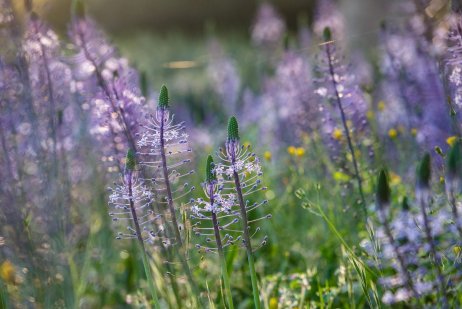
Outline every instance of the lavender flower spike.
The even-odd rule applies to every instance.
[[[248,152],[249,148],[240,145],[239,129],[237,120],[234,116],[229,119],[228,126],[228,135],[226,143],[226,150],[218,154],[222,162],[216,166],[215,171],[217,175],[219,185],[218,188],[221,198],[220,202],[224,215],[218,217],[222,226],[226,227],[230,232],[227,237],[227,244],[233,244],[238,240],[246,248],[254,298],[254,304],[255,308],[260,308],[260,301],[256,275],[253,257],[253,250],[251,240],[260,230],[260,226],[251,231],[251,225],[256,222],[271,218],[270,214],[254,219],[249,219],[249,215],[253,215],[253,212],[261,206],[266,205],[268,201],[257,202],[250,204],[245,198],[261,190],[266,190],[266,187],[261,187],[261,179],[262,173],[258,157],[255,154]],[[236,233],[239,235],[231,236],[237,232],[235,228],[228,228],[241,220],[241,230]],[[267,235],[263,239],[260,243],[260,246],[265,245],[267,241]],[[222,222],[222,217],[230,221],[226,223]]]
[[[230,235],[226,234],[223,238],[221,233],[227,233],[231,224],[235,223],[235,219],[226,220],[226,217],[229,217],[226,207],[222,207],[227,204],[223,202],[223,197],[219,188],[215,167],[212,156],[210,154],[207,159],[206,168],[206,179],[203,185],[204,192],[207,199],[205,200],[200,198],[196,199],[192,208],[193,215],[190,217],[197,222],[193,226],[193,230],[196,235],[206,237],[206,243],[211,242],[213,237],[215,238],[216,248],[212,248],[207,245],[206,247],[197,244],[196,248],[200,249],[205,248],[205,252],[218,252],[221,266],[222,277],[225,289],[226,299],[228,304],[228,308],[232,309],[234,308],[231,291],[224,248],[230,245]],[[210,227],[201,227],[202,222],[211,222],[213,226],[213,234],[210,234]],[[223,245],[223,240],[229,241]]]
[[[145,243],[152,243],[161,231],[155,232],[153,228],[153,224],[156,220],[160,219],[160,215],[154,213],[149,206],[153,201],[153,194],[136,175],[136,159],[134,150],[129,149],[126,156],[126,160],[125,169],[123,177],[123,184],[118,186],[114,189],[110,189],[112,193],[109,198],[109,205],[113,207],[116,211],[109,213],[115,222],[121,221],[126,226],[127,232],[118,232],[116,239],[137,239],[139,243],[146,275],[154,304],[154,308],[159,309],[159,302],[151,271],[145,246]]]

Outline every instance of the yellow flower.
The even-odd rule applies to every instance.
[[[294,155],[296,152],[296,147],[292,146],[289,146],[287,150],[290,155]]]
[[[448,145],[453,146],[457,140],[457,136],[451,136],[447,138],[446,141]]]
[[[263,156],[265,160],[270,161],[271,161],[272,157],[272,153],[269,151],[265,151]]]
[[[453,247],[453,251],[456,256],[459,256],[460,255],[462,251],[462,247],[461,246],[457,246],[457,245]]]
[[[366,117],[369,119],[373,119],[374,117],[374,112],[370,110],[368,112],[367,110]]]
[[[14,266],[9,260],[5,260],[0,266],[0,276],[5,282],[14,283],[15,279],[15,271]]]
[[[390,172],[390,184],[391,186],[395,186],[401,183],[401,177],[398,175],[392,172]]]
[[[393,128],[388,131],[388,136],[393,139],[397,137],[398,133],[396,129]]]
[[[272,297],[269,302],[269,309],[278,309],[278,299],[276,297]]]
[[[350,176],[346,174],[339,171],[337,173],[336,171],[333,175],[334,180],[341,182],[346,182],[350,180]]]
[[[304,155],[305,154],[305,150],[303,148],[299,147],[297,148],[296,149],[296,153],[295,151],[296,156],[300,157]]]
[[[418,131],[417,128],[412,128],[411,131],[411,135],[415,137],[416,136]]]
[[[377,107],[379,111],[383,111],[384,110],[386,105],[384,101],[380,101],[379,103],[378,101]]]
[[[245,141],[242,145],[246,148],[251,146],[251,145],[249,141]]]
[[[332,138],[336,140],[340,140],[343,136],[343,134],[341,130],[337,128],[335,128],[332,133]]]

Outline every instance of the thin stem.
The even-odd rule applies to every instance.
[[[396,257],[400,268],[401,268],[401,272],[405,277],[407,288],[412,291],[414,298],[418,299],[419,294],[416,290],[410,274],[406,265],[405,260],[403,256],[399,251],[399,247],[398,247],[392,234],[390,226],[387,221],[385,211],[380,206],[379,208],[380,214],[385,231],[385,233],[391,245]]]
[[[329,69],[329,73],[331,76],[333,87],[335,92],[336,102],[339,109],[343,126],[347,140],[349,150],[351,154],[357,182],[358,188],[360,195],[366,222],[368,217],[366,203],[362,185],[362,180],[360,175],[355,153],[350,134],[347,122],[346,117],[340,97],[337,87],[338,87],[337,82],[335,78],[335,72],[332,61],[332,54],[330,50],[330,44],[326,44],[326,52],[328,60]]]
[[[443,308],[449,308],[447,297],[446,289],[443,274],[437,254],[436,246],[433,238],[430,223],[427,214],[426,210],[427,204],[427,195],[423,192],[420,197],[420,206],[423,218],[424,224],[424,230],[427,241],[430,247],[430,251],[432,256],[437,274],[437,279],[441,295],[442,305]],[[426,188],[421,190],[427,190]]]
[[[455,222],[455,225],[461,239],[462,241],[462,228],[460,224],[460,218],[457,207],[456,202],[454,191],[451,187],[449,194],[450,202],[451,205],[453,218]]]
[[[214,229],[215,237],[222,270],[222,276],[225,289],[226,297],[229,309],[234,309],[231,291],[227,269],[226,259],[224,253],[220,234],[219,225],[216,214],[213,210],[212,212],[212,220]],[[213,208],[214,202],[214,184],[208,184],[209,190],[210,203]]]
[[[200,294],[197,286],[192,275],[190,267],[185,258],[186,249],[181,237],[177,219],[173,202],[173,197],[170,183],[166,157],[164,133],[165,133],[165,119],[166,115],[164,109],[161,109],[160,122],[160,150],[162,165],[162,169],[167,195],[167,202],[174,230],[176,240],[180,247],[180,252],[176,251],[179,255],[180,260],[189,282],[191,286],[198,304],[202,303],[199,296]]]
[[[142,254],[143,263],[150,290],[154,304],[155,309],[160,309],[159,302],[155,286],[153,281],[152,274],[148,260],[144,244],[142,237],[141,231],[134,203],[132,188],[132,171],[128,171],[128,185],[127,183],[128,188],[130,209],[135,227],[135,229]]]
[[[239,201],[240,209],[242,220],[245,245],[247,253],[249,268],[251,279],[254,301],[254,305],[256,309],[260,309],[260,302],[258,286],[253,257],[253,253],[250,239],[248,222],[246,209],[242,193],[241,186],[238,173],[235,170],[233,173],[234,181]],[[231,156],[231,163],[234,168],[236,161],[235,155],[235,151],[232,151]]]

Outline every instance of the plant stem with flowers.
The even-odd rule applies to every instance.
[[[228,136],[226,144],[226,152],[229,160],[233,168],[233,178],[239,204],[243,228],[244,244],[246,248],[249,268],[251,279],[255,308],[259,309],[261,305],[260,304],[259,292],[258,288],[257,279],[254,263],[251,241],[249,233],[249,229],[246,206],[244,200],[239,176],[235,168],[237,156],[237,151],[240,147],[238,125],[237,119],[234,116],[229,119],[228,126]]]

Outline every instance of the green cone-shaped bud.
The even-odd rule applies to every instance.
[[[207,159],[206,168],[206,182],[209,183],[210,183],[216,180],[216,174],[214,170],[214,163],[213,159],[211,155],[209,155]]]
[[[423,158],[418,167],[417,171],[418,185],[422,188],[427,188],[430,186],[431,172],[431,158],[429,153],[426,153]]]
[[[453,146],[449,152],[447,160],[447,166],[448,172],[450,177],[456,177],[460,176],[462,161],[461,150],[461,146],[459,141],[457,141]]]
[[[168,90],[166,86],[164,84],[161,88],[159,96],[158,105],[159,108],[165,109],[169,107],[169,99]]]
[[[140,75],[140,81],[139,79],[140,84],[140,88],[143,96],[146,97],[148,96],[148,92],[149,88],[148,84],[148,80],[146,72],[141,72]]]
[[[135,169],[136,165],[136,157],[135,153],[133,149],[129,149],[127,152],[126,158],[126,162],[125,164],[126,170],[132,171]]]
[[[403,212],[404,211],[408,211],[410,210],[410,206],[408,200],[408,199],[405,195],[405,198],[404,196],[401,204]]]
[[[378,176],[376,192],[377,206],[382,207],[390,203],[391,197],[391,192],[388,180],[388,177],[386,169],[381,169]]]
[[[85,16],[85,6],[83,0],[75,0],[73,4],[73,10],[74,16],[78,17],[79,18],[84,18]]]
[[[239,131],[238,124],[237,120],[235,116],[233,116],[229,119],[228,126],[228,141],[234,140],[235,141],[239,140],[240,139],[239,135]]]
[[[324,41],[330,41],[332,40],[332,36],[331,29],[329,27],[325,27],[327,28],[324,28],[323,35]]]

